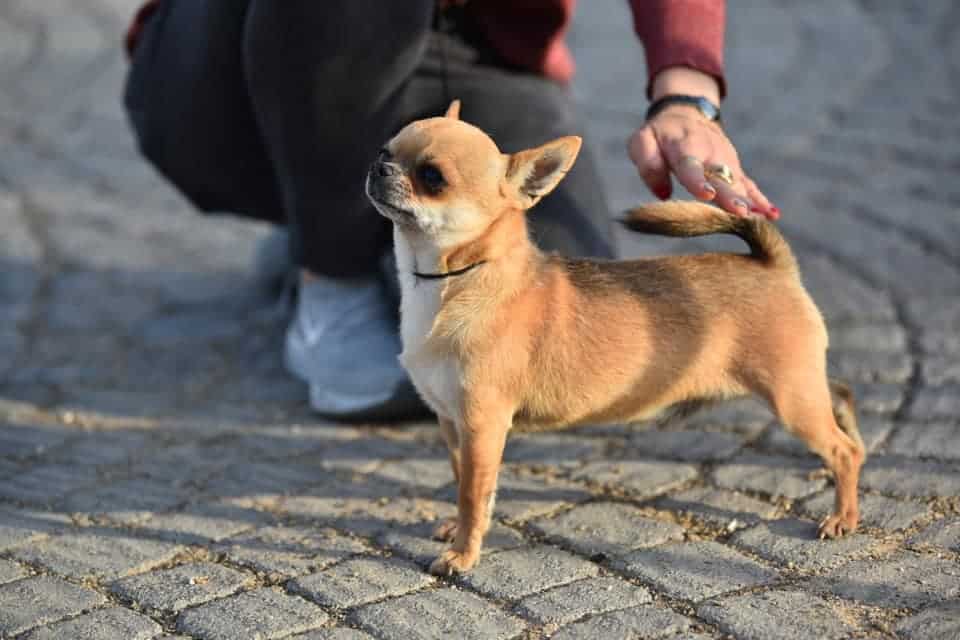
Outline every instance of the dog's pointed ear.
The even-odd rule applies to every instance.
[[[518,195],[525,208],[531,207],[543,197],[552,191],[573,165],[583,142],[579,136],[566,136],[547,143],[539,147],[519,152],[509,157],[507,176],[507,180]]]
[[[454,99],[450,104],[444,115],[444,117],[460,120],[460,113],[461,103],[459,99]]]

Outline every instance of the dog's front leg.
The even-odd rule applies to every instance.
[[[444,417],[439,417],[439,423],[440,429],[448,448],[450,463],[454,478],[459,490],[461,457],[459,435],[453,421]],[[450,542],[454,540],[457,532],[458,518],[454,517],[441,522],[435,529],[433,535],[434,539]]]
[[[479,558],[483,538],[490,525],[492,506],[500,466],[510,421],[509,415],[499,414],[495,419],[492,412],[486,412],[482,415],[468,416],[458,430],[460,438],[460,473],[458,489],[458,522],[452,547],[439,556],[431,565],[430,572],[436,575],[448,575],[467,571],[475,565]]]

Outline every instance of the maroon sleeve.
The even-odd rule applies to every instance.
[[[646,53],[648,73],[647,96],[651,94],[653,77],[663,69],[673,66],[687,66],[714,76],[718,81],[721,97],[726,96],[726,86],[723,74],[723,53],[725,18],[725,0],[630,0],[633,13],[635,30],[642,42]]]

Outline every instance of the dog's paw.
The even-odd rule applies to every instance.
[[[458,528],[458,521],[455,517],[445,520],[435,528],[432,534],[432,538],[439,541],[452,542],[456,536]]]
[[[452,549],[448,549],[432,562],[430,568],[430,573],[439,576],[449,576],[454,574],[465,573],[475,566],[479,558],[479,553],[458,552]]]
[[[852,533],[856,530],[858,522],[858,513],[833,514],[827,517],[820,522],[818,533],[821,540],[829,538],[832,539],[842,537],[843,535]]]

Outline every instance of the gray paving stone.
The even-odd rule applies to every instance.
[[[446,640],[451,637],[466,640],[505,640],[516,636],[526,627],[522,621],[479,597],[473,594],[452,588],[444,588],[409,595],[360,608],[352,617],[357,624],[379,638],[394,638],[408,640]]]
[[[22,566],[9,560],[4,559],[0,559],[0,584],[2,584],[16,580],[27,575],[27,573]]]
[[[955,352],[949,355],[939,354],[927,355],[921,361],[921,376],[924,383],[930,386],[952,385],[956,387],[960,382],[960,363]]]
[[[852,562],[832,572],[816,583],[817,587],[844,598],[882,607],[898,607],[918,608],[928,604],[960,596],[960,567],[955,561],[930,555],[901,551],[884,560],[866,559]]]
[[[582,502],[590,498],[590,494],[579,488],[560,483],[549,484],[530,478],[520,478],[507,473],[500,473],[495,510],[495,516],[510,521],[519,522],[554,511],[564,506]]]
[[[184,511],[154,515],[142,523],[139,528],[148,535],[153,536],[183,544],[200,544],[210,542],[217,542],[267,523],[272,518],[269,514],[228,504],[208,503],[189,505]]]
[[[867,325],[830,327],[830,346],[839,350],[882,352],[902,352],[907,350],[907,333],[902,327],[895,325],[876,325]]]
[[[616,561],[615,565],[628,574],[642,580],[668,595],[696,602],[726,592],[768,583],[777,579],[777,573],[723,545],[710,541],[688,543],[676,543],[634,552]]]
[[[146,345],[172,348],[192,343],[216,344],[239,338],[245,330],[241,324],[223,322],[222,311],[213,309],[191,308],[161,314],[148,318],[138,327],[138,335]]]
[[[315,425],[286,424],[280,423],[268,425],[257,425],[253,429],[245,430],[230,441],[231,446],[238,448],[255,459],[281,459],[297,456],[309,456],[310,463],[326,448],[367,436],[364,431],[344,425],[338,425],[334,428],[319,428]]]
[[[494,554],[485,558],[471,571],[461,577],[461,581],[471,589],[498,599],[513,600],[582,578],[596,576],[599,571],[598,566],[566,552],[549,546],[539,546]]]
[[[960,422],[953,424],[944,422],[921,424],[901,424],[885,449],[890,453],[915,457],[928,457],[946,460],[960,460]]]
[[[305,490],[301,494],[288,496],[278,502],[276,509],[291,516],[319,521],[331,525],[337,525],[342,521],[349,522],[351,518],[358,515],[380,520],[373,514],[396,498],[402,500],[401,492],[403,488],[395,484],[381,481],[371,476],[345,477],[329,477],[327,482],[311,490]],[[382,521],[379,526],[386,526],[386,522]]]
[[[738,433],[750,438],[757,435],[770,423],[773,418],[770,410],[765,403],[754,397],[747,397],[728,401],[697,412],[685,418],[680,422],[687,428],[708,431],[722,431]]]
[[[102,432],[88,433],[51,453],[50,458],[59,462],[84,466],[130,465],[144,455],[149,439],[149,433],[132,431],[121,431],[117,432]]]
[[[564,627],[551,637],[555,640],[593,640],[599,638],[680,638],[682,633],[691,628],[692,621],[668,609],[650,605],[645,605],[628,609],[606,613]]]
[[[248,254],[267,228],[223,217],[200,217],[139,158],[118,99],[128,65],[115,43],[138,0],[19,2],[0,5],[0,75],[7,90],[0,104],[0,271],[0,353],[16,355],[19,367],[0,357],[0,452],[0,490],[9,502],[53,506],[63,516],[62,498],[100,497],[88,513],[156,512],[167,496],[208,486],[235,506],[277,507],[285,495],[309,488],[300,516],[362,535],[379,536],[446,515],[452,507],[412,498],[450,484],[435,427],[413,438],[390,430],[350,429],[349,444],[315,434],[341,431],[308,415],[304,387],[288,378],[277,355],[285,322],[249,284]],[[952,116],[960,105],[955,69],[960,45],[943,34],[957,19],[954,3],[764,3],[729,3],[727,125],[746,168],[785,213],[781,225],[790,238],[806,283],[831,326],[833,370],[855,375],[861,412],[952,425],[960,413],[960,274],[957,247],[960,188],[955,179],[960,126]],[[615,210],[636,203],[637,171],[622,153],[645,90],[636,73],[642,47],[630,33],[626,2],[580,3],[570,41],[580,68],[573,89],[587,116],[601,174]],[[597,453],[550,434],[528,438],[507,458],[544,475],[519,482],[500,512],[520,521],[566,510],[582,500],[549,478],[554,469],[600,471]],[[937,446],[900,435],[891,450],[889,474],[869,465],[864,478],[886,496],[916,495],[949,512],[960,473],[948,441],[931,455],[941,464],[914,465]],[[63,404],[82,409],[92,424],[54,426],[78,445],[55,445],[33,430],[4,442],[7,396],[35,405],[26,414]],[[201,544],[245,531],[230,515],[214,524],[174,518],[135,519],[144,538],[168,538],[155,524],[197,534],[173,540]],[[571,624],[587,637],[677,636],[667,623],[630,626],[617,611]],[[152,428],[146,459],[133,445],[139,428],[100,433],[100,420],[165,415],[185,426],[174,435]],[[448,607],[435,624],[423,614],[374,634],[378,637],[460,636],[458,612]],[[923,613],[901,620],[900,636],[955,636],[953,609],[940,611],[918,596]],[[684,420],[687,429],[760,436],[769,416],[722,419],[720,407]],[[608,490],[646,497],[679,490],[686,481],[647,473],[615,473]],[[336,504],[350,489],[328,483],[324,470],[372,473],[395,492]],[[696,252],[714,247],[714,241],[630,236],[618,238],[628,254]],[[36,514],[14,522],[0,512],[0,549],[35,546],[49,532]],[[133,483],[111,496],[127,478],[94,476],[104,465],[169,484],[150,505],[150,485]],[[633,431],[620,428],[583,436],[591,445],[619,453]],[[907,503],[872,496],[864,500],[867,519],[898,517]],[[935,544],[924,549],[953,561],[951,528],[926,533]],[[474,637],[517,637],[524,624],[511,617],[514,627],[471,626]],[[192,416],[208,418],[230,432],[208,444],[190,440],[212,434]],[[883,444],[889,431],[864,429],[870,448]],[[917,373],[922,387],[910,391],[911,407],[898,406]],[[720,637],[699,625],[678,637]],[[479,609],[503,616],[504,609],[476,598]],[[432,590],[399,599],[423,602],[435,597]],[[304,466],[280,462],[312,451]],[[900,325],[910,328],[910,352]],[[328,520],[309,513],[334,513]]]
[[[287,584],[289,589],[323,606],[339,608],[347,608],[369,603],[383,598],[397,596],[423,588],[433,583],[434,579],[413,563],[396,559],[373,557],[362,557],[349,560],[319,572],[298,578]]]
[[[767,433],[760,445],[764,448],[796,456],[802,456],[814,460],[818,460],[803,441],[791,435],[782,425],[778,425]],[[874,452],[886,439],[893,430],[894,425],[893,421],[886,417],[860,413],[858,420],[858,426],[867,451]]]
[[[350,556],[366,551],[367,547],[359,541],[342,535],[330,529],[321,529],[310,527],[290,527],[276,526],[263,528],[242,536],[229,539],[223,542],[222,549],[231,561],[264,573],[284,577],[293,577],[326,567]]]
[[[8,478],[20,473],[25,466],[19,462],[4,459],[0,459],[0,478]]]
[[[111,529],[90,528],[65,533],[16,550],[12,553],[17,559],[42,566],[57,574],[78,579],[89,578],[112,579],[151,569],[168,561],[182,550],[177,545],[153,540],[135,538],[123,531]]]
[[[828,371],[832,377],[857,382],[902,383],[906,382],[912,374],[915,362],[912,357],[905,353],[877,351],[838,351],[829,351],[828,358]]]
[[[960,413],[960,385],[948,385],[934,388],[926,387],[917,390],[908,409],[908,414],[911,418],[922,421],[944,419],[955,419]]]
[[[811,479],[810,474],[822,466],[815,460],[792,458],[751,453],[747,453],[715,467],[713,474],[714,481],[721,487],[734,490],[758,492],[776,497],[801,498],[809,495],[823,488],[827,482],[821,478]]]
[[[253,581],[252,577],[227,567],[207,562],[184,565],[121,579],[113,582],[110,586],[111,592],[142,607],[161,612],[177,612],[187,607],[200,604],[230,595],[244,587],[252,586]]]
[[[519,434],[510,438],[504,452],[504,462],[509,463],[517,463],[556,466],[576,465],[597,455],[600,450],[600,443],[567,435],[558,435],[536,433],[532,434]]]
[[[774,518],[778,511],[777,507],[736,492],[704,487],[697,487],[659,499],[656,503],[657,508],[671,511],[687,513],[711,523],[734,528],[739,528],[766,519]]]
[[[896,627],[898,636],[910,640],[950,640],[960,637],[960,600],[951,601],[929,607],[920,612],[901,621]]]
[[[265,640],[284,637],[318,628],[325,624],[329,617],[321,608],[298,597],[288,595],[275,588],[263,588],[202,605],[182,612],[177,619],[177,631],[188,634],[201,640]]]
[[[921,332],[919,342],[924,352],[928,354],[948,354],[952,355],[960,352],[960,336],[957,335],[956,330],[951,330],[926,329]]]
[[[394,527],[381,533],[377,539],[378,544],[391,549],[395,552],[412,560],[423,568],[427,568],[450,544],[432,539],[433,532],[439,524],[438,520],[410,525]],[[484,555],[522,546],[527,543],[518,532],[501,524],[494,522],[484,538],[482,551]]]
[[[412,460],[421,459],[426,460],[447,461],[448,457],[445,451],[438,447],[426,449],[423,445],[380,438],[365,438],[359,441],[348,441],[337,444],[323,451],[316,459],[322,468],[330,470],[339,470],[364,473],[372,472],[381,465],[384,460]]]
[[[737,532],[732,539],[733,543],[762,557],[789,567],[797,567],[809,570],[819,570],[836,566],[851,559],[850,557],[871,546],[875,542],[870,537],[857,533],[834,540],[819,540],[818,535],[818,523],[793,519],[784,519],[760,523],[753,527]]]
[[[11,424],[3,424],[0,428],[0,457],[19,459],[39,456],[51,449],[64,443],[71,435],[67,432],[37,425]]]
[[[293,640],[373,640],[372,636],[360,630],[340,627],[340,628],[323,629],[293,636]]]
[[[885,494],[907,497],[918,497],[960,495],[960,474],[956,463],[948,464],[916,460],[907,460],[894,456],[878,456],[869,457],[861,473],[861,485],[865,488],[877,490]]]
[[[47,327],[54,330],[75,332],[120,330],[126,333],[139,331],[142,324],[155,309],[157,302],[150,296],[145,296],[139,291],[126,287],[120,287],[104,278],[101,272],[84,270],[63,272],[51,283],[51,289],[45,311]],[[98,300],[95,306],[88,303],[92,300]]]
[[[606,488],[615,488],[623,490],[635,497],[651,497],[672,490],[697,477],[698,471],[694,465],[665,461],[629,460],[590,462],[573,474],[573,479]]]
[[[405,489],[394,484],[387,484],[363,476],[353,479],[341,479],[301,495],[287,497],[278,502],[276,507],[279,512],[298,518],[307,519],[357,535],[372,537],[398,526],[408,525],[449,516],[455,513],[455,492],[451,486],[439,491],[441,498],[400,495]]]
[[[34,627],[50,623],[82,612],[106,602],[105,598],[97,592],[48,576],[37,576],[0,586],[0,634],[7,637],[12,637]]]
[[[604,502],[582,505],[553,518],[545,518],[532,521],[527,526],[552,541],[559,543],[583,555],[600,558],[622,555],[636,549],[659,545],[670,540],[683,539],[684,529],[678,525],[644,517],[639,509],[628,504]]]
[[[244,507],[256,506],[279,500],[311,485],[323,486],[331,481],[331,475],[314,464],[283,462],[242,462],[232,465],[223,473],[218,475],[206,486],[206,493],[220,497],[222,501]]]
[[[66,638],[82,638],[86,640],[113,640],[120,638],[127,640],[151,640],[163,631],[160,625],[148,618],[129,610],[118,607],[111,607],[94,611],[69,620],[57,623],[31,632],[24,636],[24,640],[60,640]]]
[[[378,480],[390,483],[395,483],[405,489],[423,488],[428,489],[436,489],[455,482],[449,461],[438,459],[415,459],[413,460],[389,461],[377,469],[374,475]]]
[[[873,494],[861,494],[859,504],[861,521],[863,525],[890,530],[906,529],[916,522],[927,516],[929,512],[929,506],[917,502],[897,500]],[[807,501],[804,505],[804,509],[814,517],[820,519],[832,513],[834,505],[834,491],[827,491]]]
[[[254,465],[242,468],[242,451],[222,442],[215,444],[200,443],[187,441],[171,446],[152,453],[139,461],[137,465],[138,474],[160,481],[166,480],[179,486],[188,485],[204,485],[208,493],[218,488],[225,496],[232,497],[242,494],[242,490],[262,487],[262,483],[270,483],[272,467],[264,468]],[[253,479],[243,477],[244,473],[256,475],[257,484],[252,484]],[[284,480],[282,478],[270,484],[271,488]]]
[[[956,517],[947,517],[934,522],[922,531],[909,539],[909,544],[917,546],[931,545],[948,549],[955,551],[960,552],[960,518]]]
[[[905,391],[903,385],[891,383],[855,383],[853,387],[855,395],[857,408],[862,422],[864,413],[888,414],[896,412],[901,406],[905,397]]]
[[[85,487],[94,485],[97,481],[96,470],[92,467],[67,466],[56,464],[47,464],[29,470],[0,483],[0,497],[20,503],[46,505],[56,502],[69,492]]]
[[[802,256],[802,271],[804,281],[808,289],[812,291],[817,303],[829,322],[846,322],[895,321],[896,311],[888,292],[882,289],[869,286],[842,268],[833,260],[821,255],[807,255]]]
[[[729,597],[705,603],[696,610],[698,616],[717,626],[726,633],[743,640],[757,640],[771,638],[786,640],[807,640],[813,638],[825,640],[848,638],[856,629],[847,624],[835,605],[813,595],[793,590],[787,591],[773,591]]]
[[[14,547],[38,541],[59,530],[68,527],[72,522],[64,515],[52,512],[25,509],[16,511],[4,509],[0,511],[0,552]]]
[[[960,326],[960,306],[954,297],[942,297],[923,295],[917,295],[909,298],[906,302],[905,308],[912,322],[920,326],[927,332],[940,332],[956,337],[957,330]],[[935,345],[931,352],[942,351],[944,345]]]
[[[144,478],[134,478],[104,487],[72,494],[63,501],[63,508],[73,513],[83,513],[96,518],[108,518],[113,521],[124,524],[132,524],[144,521],[156,512],[171,509],[189,498],[189,493],[167,483]]]
[[[517,604],[517,609],[520,614],[541,624],[567,624],[588,615],[594,615],[651,603],[652,599],[648,590],[613,577],[590,578],[548,590],[525,598]]]
[[[689,462],[694,461],[698,462],[727,459],[736,453],[745,443],[745,439],[737,434],[709,431],[686,430],[682,431],[643,431],[632,436],[630,443],[642,456],[661,459],[663,458]]]

